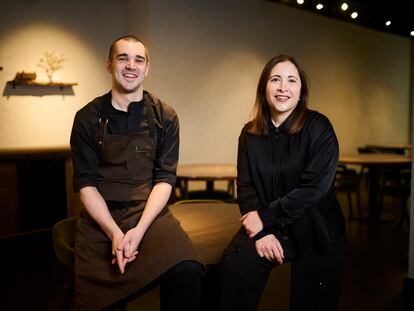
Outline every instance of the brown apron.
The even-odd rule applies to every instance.
[[[122,299],[136,292],[154,280],[176,264],[185,260],[200,260],[188,236],[183,230],[177,220],[166,206],[154,221],[145,234],[139,247],[139,254],[133,262],[127,264],[124,275],[120,273],[117,265],[111,265],[112,253],[112,244],[96,222],[87,214],[86,210],[82,210],[77,226],[75,258],[76,292],[78,308],[84,310],[99,310]],[[146,201],[152,188],[153,164],[156,158],[157,142],[157,135],[154,131],[150,105],[147,98],[145,104],[148,116],[149,130],[141,133],[122,136],[105,134],[107,119],[101,120],[97,138],[101,151],[101,156],[99,174],[102,180],[99,184],[98,189],[106,201],[129,202],[134,201],[139,202],[134,206],[126,204],[115,209],[110,209],[111,215],[124,233],[135,226],[140,218],[145,207]]]

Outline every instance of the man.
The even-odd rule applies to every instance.
[[[105,308],[136,292],[158,278],[161,284],[161,310],[199,310],[201,297],[201,275],[203,268],[187,235],[166,206],[176,179],[176,168],[178,160],[179,136],[178,120],[174,110],[143,89],[143,82],[148,73],[149,65],[147,48],[136,36],[126,35],[114,41],[111,46],[106,70],[112,75],[112,88],[110,92],[95,99],[77,112],[72,129],[71,144],[74,169],[74,189],[79,192],[84,207],[77,225],[75,256],[76,299],[79,309],[97,310]]]

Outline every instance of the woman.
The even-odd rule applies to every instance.
[[[345,239],[344,218],[335,195],[333,184],[338,158],[338,142],[332,125],[323,114],[307,109],[308,95],[308,87],[304,71],[294,58],[286,55],[280,55],[271,59],[264,68],[259,80],[252,121],[245,125],[239,137],[237,191],[241,215],[242,226],[225,251],[221,264],[221,277],[220,310],[256,310],[267,281],[271,269],[284,262],[292,261],[290,310],[336,310],[338,306],[343,268],[343,251]]]

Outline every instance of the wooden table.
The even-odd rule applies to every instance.
[[[410,167],[411,163],[411,156],[383,153],[374,153],[372,154],[363,154],[341,155],[339,158],[339,164],[348,165],[359,165],[368,167],[369,171],[368,175],[369,181],[369,217],[368,215],[369,220],[379,220],[380,215],[379,204],[381,189],[381,181],[383,177],[385,168],[390,167]]]
[[[172,205],[171,210],[180,222],[183,228],[188,234],[200,257],[208,267],[207,273],[203,277],[203,293],[206,293],[206,297],[210,297],[215,294],[219,278],[218,270],[216,264],[219,263],[225,249],[241,226],[239,208],[237,204],[223,203],[189,203],[185,204]],[[268,281],[264,291],[260,309],[262,310],[264,306],[268,306],[270,311],[274,309],[274,302],[275,298],[285,306],[289,306],[289,286],[291,271],[290,263],[282,265],[270,273]],[[208,310],[216,310],[207,302],[203,309]]]
[[[411,151],[412,149],[412,145],[410,144],[401,144],[389,143],[387,144],[366,144],[365,147],[371,149],[377,150],[380,152],[390,152],[398,154],[403,154],[407,151]]]
[[[370,166],[375,165],[383,166],[386,165],[396,165],[407,164],[411,163],[411,157],[409,156],[393,154],[389,154],[375,153],[371,154],[368,153],[366,154],[339,155],[339,164],[345,164],[366,165]]]
[[[218,181],[223,180],[229,182],[229,186],[228,190],[230,194],[234,196],[234,184],[237,177],[237,170],[236,165],[228,164],[190,164],[186,165],[178,165],[177,172],[178,186],[184,199],[188,197],[188,181],[206,181],[206,192],[212,194],[214,193],[214,181]]]
[[[183,204],[172,205],[171,210],[180,222],[183,228],[189,235],[201,259],[207,264],[215,264],[219,262],[225,248],[229,243],[232,238],[241,226],[240,217],[240,213],[238,205],[233,203],[189,203]]]

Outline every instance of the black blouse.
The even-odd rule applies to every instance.
[[[74,175],[73,179],[75,192],[86,186],[98,186],[98,180],[99,156],[96,140],[99,124],[99,119],[106,113],[108,118],[107,133],[114,135],[125,135],[137,133],[148,130],[148,113],[143,101],[145,100],[149,101],[156,127],[160,129],[161,137],[158,142],[157,155],[154,165],[154,173],[153,180],[154,184],[158,182],[166,182],[174,186],[176,181],[176,169],[178,161],[179,147],[179,125],[177,115],[173,109],[149,93],[144,91],[143,100],[139,102],[131,102],[128,108],[128,112],[121,111],[114,108],[111,103],[111,92],[95,99],[77,112],[74,122],[71,135],[71,141],[72,157],[74,169]]]
[[[325,116],[315,111],[309,111],[303,127],[298,133],[290,135],[286,134],[286,124],[290,123],[289,117],[278,129],[269,121],[269,130],[268,135],[261,136],[249,134],[246,129],[248,125],[244,127],[239,138],[237,190],[240,209],[242,214],[252,211],[257,210],[264,224],[265,230],[271,230],[289,225],[299,242],[308,240],[308,234],[314,234],[313,241],[323,248],[327,246],[332,236],[331,224],[338,228],[344,236],[344,219],[334,191],[334,180],[338,158],[338,142],[332,125]]]

